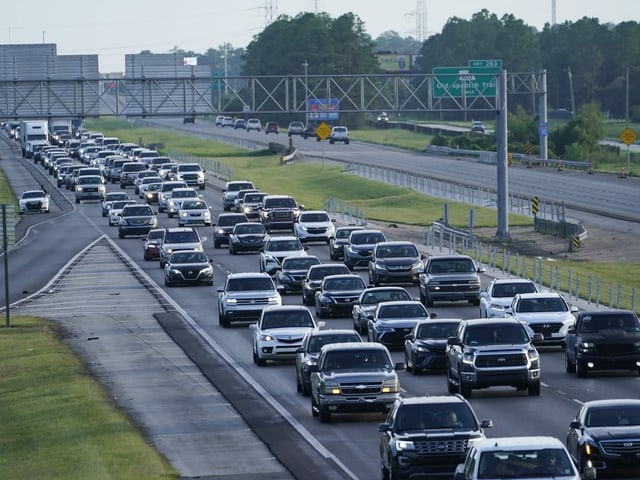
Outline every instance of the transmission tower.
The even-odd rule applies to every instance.
[[[556,0],[552,0],[551,2],[552,14],[551,22],[552,26],[555,26],[556,24]]]
[[[415,31],[415,38],[418,42],[422,43],[426,38],[428,29],[427,26],[427,11],[426,0],[418,0],[417,2],[416,9],[405,15],[415,17],[416,26]]]
[[[277,0],[264,0],[265,22],[265,27],[271,24],[277,18],[278,12]]]

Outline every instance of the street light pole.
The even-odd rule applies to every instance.
[[[228,59],[227,61],[228,53],[227,44],[225,41],[224,46],[224,70],[225,82],[224,80],[225,88],[225,95],[228,95],[228,83],[227,79],[228,73]]]

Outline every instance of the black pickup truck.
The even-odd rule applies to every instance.
[[[578,313],[574,324],[568,327],[565,339],[565,364],[567,373],[575,373],[579,377],[585,377],[590,371],[601,370],[628,370],[640,372],[640,322],[637,315],[633,311],[627,310],[613,310],[611,311],[587,311]]]

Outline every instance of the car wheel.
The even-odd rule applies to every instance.
[[[300,379],[300,376],[298,371],[296,371],[296,390],[298,393],[302,393],[302,383]]]
[[[472,395],[472,388],[467,384],[460,378],[458,378],[458,393],[460,393],[463,397],[467,399],[471,397]],[[461,370],[460,367],[459,370]]]
[[[583,378],[587,377],[588,372],[585,363],[577,359],[576,358],[575,366],[576,376],[579,378]]]
[[[389,469],[385,466],[384,462],[382,459],[382,455],[381,457],[381,479],[384,480],[390,480],[390,473]]]
[[[344,144],[345,142],[345,145],[347,145],[349,144],[349,140],[345,140]]]
[[[220,242],[216,240],[214,240],[214,247],[215,249],[219,249],[220,247]]]
[[[104,212],[102,212],[102,217],[106,217],[108,215]]]
[[[230,322],[226,315],[220,312],[219,313],[219,321],[220,325],[224,328],[226,328],[230,327]]]
[[[327,407],[323,407],[319,405],[318,408],[318,417],[321,423],[330,423],[331,419],[331,413]]]
[[[416,374],[415,373],[414,368],[412,362],[411,364],[410,356],[407,355],[405,350],[405,359],[406,371],[409,372]]]
[[[125,237],[126,236],[122,233],[119,233],[119,237],[120,239],[124,239]]]
[[[199,190],[205,190],[205,185],[200,185],[199,188]]]
[[[329,143],[333,145],[334,144],[334,140],[332,139],[330,139]]]
[[[306,385],[303,380],[301,383],[301,391],[302,395],[306,397],[310,396],[311,392],[310,386]]]
[[[576,369],[576,367],[575,363],[572,363],[569,359],[568,353],[565,350],[565,371],[568,373],[575,373]]]
[[[318,408],[316,405],[316,403],[314,398],[312,395],[311,404],[311,412],[313,417],[317,417],[318,415]]]
[[[540,394],[541,386],[539,382],[535,383],[533,383],[528,385],[528,392],[529,396],[539,396]]]
[[[458,388],[456,384],[452,382],[451,375],[448,368],[447,375],[447,389],[449,394],[454,394],[458,392]]]
[[[166,287],[171,287],[173,286],[172,282],[168,280],[167,281],[166,277],[164,283]]]
[[[80,199],[78,198],[76,198],[75,201],[76,204],[80,204]]]
[[[480,302],[480,300],[478,299],[473,299],[468,302],[475,306],[479,306]]]

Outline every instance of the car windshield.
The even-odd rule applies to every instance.
[[[265,206],[267,208],[295,208],[296,206],[294,200],[289,198],[283,198],[279,199],[270,199]]]
[[[441,323],[433,322],[434,323],[429,322],[419,326],[416,333],[416,338],[421,339],[447,339],[455,336],[456,330],[458,326],[458,323],[452,322]]]
[[[305,257],[297,258],[292,257],[284,259],[282,266],[282,270],[307,270],[313,265],[320,263],[318,259],[314,257]]]
[[[165,233],[164,242],[172,244],[175,243],[195,243],[199,242],[198,234],[194,231],[183,231],[173,232],[169,231]]]
[[[298,240],[273,240],[268,243],[266,250],[274,252],[283,251],[302,250],[302,246]]]
[[[492,297],[497,298],[506,298],[513,297],[517,294],[536,293],[536,288],[534,284],[529,282],[515,282],[513,283],[498,283],[494,285],[492,292]]]
[[[325,280],[324,288],[327,290],[355,290],[364,288],[364,281],[359,277],[357,278],[349,278],[331,279]]]
[[[235,234],[263,234],[267,232],[265,228],[262,224],[256,223],[251,223],[253,224],[237,226],[235,229]]]
[[[181,165],[179,169],[182,172],[198,172],[202,170],[200,166],[201,165]]]
[[[428,314],[423,305],[415,303],[417,304],[393,305],[381,305],[377,315],[378,319],[400,319],[422,317],[428,317]]]
[[[206,204],[202,201],[185,201],[184,203],[183,201],[181,208],[184,210],[198,210],[207,209]]]
[[[564,312],[568,311],[568,307],[562,298],[556,297],[549,297],[545,298],[533,298],[521,299],[518,305],[517,311],[521,313],[546,312]]]
[[[302,222],[329,222],[330,220],[328,214],[324,213],[307,213],[301,215],[299,221]]]
[[[429,268],[429,273],[471,273],[476,271],[475,266],[472,260],[468,259],[456,259],[454,260],[431,260]]]
[[[245,194],[244,199],[244,203],[255,203],[260,202],[264,199],[265,195],[263,194]]]
[[[640,426],[640,406],[636,405],[617,405],[614,407],[591,407],[588,412],[585,418],[585,426],[590,427],[621,426]]]
[[[243,215],[223,215],[218,218],[217,225],[220,226],[232,226],[240,222],[244,222],[248,219]]]
[[[326,370],[332,371],[339,370],[392,370],[392,365],[389,357],[384,351],[378,350],[369,350],[364,349],[360,350],[354,350],[332,351],[327,353],[324,364]]]
[[[581,329],[583,333],[594,333],[604,330],[621,329],[627,332],[640,332],[640,324],[637,318],[631,313],[603,313],[601,314],[594,314],[584,315],[582,318],[582,325]]]
[[[164,233],[164,231],[162,230],[152,230],[148,233],[147,238],[149,240],[161,239],[163,237]]]
[[[97,184],[102,184],[102,179],[99,177],[79,177],[78,183],[84,185],[90,184],[88,185]]]
[[[312,268],[309,272],[309,280],[320,280],[327,276],[336,274],[349,273],[345,271],[346,265],[334,265],[332,266],[323,267],[317,268]]]
[[[353,233],[350,237],[350,242],[353,244],[374,244],[380,242],[385,241],[384,235],[380,233],[371,233],[361,234]]]
[[[351,232],[356,230],[358,229],[346,229],[342,228],[337,230],[335,234],[335,238],[344,239],[348,239],[351,233]]]
[[[105,201],[126,200],[129,199],[127,194],[123,192],[122,193],[116,192],[118,193],[108,193],[105,198]]]
[[[173,254],[170,258],[170,263],[206,263],[208,260],[206,256],[203,252],[193,252],[186,251],[182,252],[177,252]]]
[[[322,346],[332,343],[357,342],[360,341],[360,337],[355,333],[333,334],[317,334],[312,336],[309,340],[307,351],[310,353],[319,353]]]
[[[469,345],[494,345],[517,344],[529,343],[529,338],[524,328],[520,325],[489,324],[491,325],[479,325],[469,326],[465,332],[464,344]]]
[[[130,204],[135,203],[135,201],[127,200],[117,200],[119,201],[114,201],[111,206],[111,210],[116,210],[124,208],[125,206]]]
[[[122,216],[152,216],[153,212],[150,207],[141,205],[142,206],[128,206],[123,209]]]
[[[314,323],[312,317],[306,310],[296,310],[288,311],[280,310],[265,312],[262,317],[261,328],[264,329],[286,328],[295,327],[303,327],[314,328]]]
[[[193,190],[174,190],[172,193],[172,198],[191,198],[198,197],[197,191]]]
[[[257,291],[274,290],[273,281],[269,278],[237,278],[235,279],[229,279],[228,281],[226,291]]]
[[[406,290],[402,289],[394,289],[392,290],[378,290],[367,293],[363,296],[362,303],[366,305],[376,305],[381,302],[385,301],[408,300],[413,300],[409,294]]]
[[[377,253],[378,258],[396,258],[411,257],[415,257],[419,256],[417,249],[414,245],[405,245],[399,246],[393,245],[395,246],[386,246],[378,248]]]
[[[43,191],[32,191],[30,192],[25,192],[22,194],[22,198],[24,199],[39,198],[43,197],[45,195]]]
[[[474,416],[469,407],[462,403],[452,403],[450,404],[443,404],[415,405],[405,404],[398,410],[395,421],[394,428],[397,431],[424,430],[450,428],[478,429],[478,424]]]
[[[228,191],[238,191],[242,190],[253,189],[254,188],[252,183],[235,183],[237,184],[232,184],[228,185],[227,190]]]
[[[154,176],[148,176],[142,179],[142,184],[147,185],[154,183],[157,183],[161,181],[160,177]]]
[[[541,449],[491,451],[481,453],[478,469],[478,479],[493,479],[498,478],[521,479],[536,477],[552,478],[566,476],[574,477],[574,470],[570,459],[564,450],[556,448]]]

